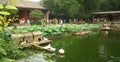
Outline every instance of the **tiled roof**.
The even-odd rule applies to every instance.
[[[108,11],[104,12],[94,12],[94,14],[111,14],[120,13],[120,11]]]
[[[35,2],[24,0],[16,0],[16,2],[15,6],[19,8],[23,8],[34,9],[38,9],[45,10],[47,9],[40,5],[40,2]],[[0,0],[0,3],[5,3],[5,0]],[[11,1],[9,0],[6,1],[8,2],[6,3],[11,4]]]
[[[40,2],[35,2],[23,0],[17,0],[17,3],[14,5],[19,8],[24,8],[37,9],[47,9],[40,5]]]

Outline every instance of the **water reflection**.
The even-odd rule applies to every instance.
[[[46,61],[42,53],[37,53],[39,54],[36,54],[32,56],[25,58],[23,58],[17,61],[18,62],[47,62],[47,59]]]
[[[53,47],[57,48],[56,52],[52,53],[49,53],[45,52],[37,54],[33,56],[31,56],[27,58],[24,58],[17,61],[20,62],[120,62],[120,47],[119,49],[120,45],[120,32],[118,31],[96,31],[98,32],[94,32],[94,33],[82,36],[69,36],[65,37],[63,36],[59,38],[51,39],[53,40],[52,45]],[[65,54],[63,55],[59,54],[58,51],[60,48],[64,48],[65,50]]]
[[[108,34],[108,31],[105,31],[106,34]]]
[[[112,61],[111,58],[111,54],[108,53],[105,46],[102,44],[101,43],[98,53],[99,51],[100,58],[105,61],[107,62]]]
[[[104,45],[100,45],[99,51],[98,51],[100,55],[100,57],[104,57],[105,53],[105,49]]]
[[[120,36],[120,34],[119,31],[102,31],[102,34],[100,34],[98,42],[99,41],[99,48],[98,49],[100,50],[98,52],[99,52],[99,55],[101,59],[103,60],[103,62],[120,62],[120,56],[118,52],[120,52],[120,51],[118,47],[120,47],[119,43],[120,44],[120,41],[119,41],[120,39],[117,37]],[[115,54],[118,54],[118,57],[117,58]],[[116,34],[117,33],[117,34]],[[119,45],[119,46],[118,45]]]

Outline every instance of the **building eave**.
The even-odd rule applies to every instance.
[[[92,14],[113,14],[120,13],[120,11],[107,11],[103,12],[95,12]]]

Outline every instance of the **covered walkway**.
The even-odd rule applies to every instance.
[[[116,23],[120,22],[120,11],[107,11],[105,12],[94,12],[93,15],[93,21],[96,22],[113,22],[115,23],[118,22]]]

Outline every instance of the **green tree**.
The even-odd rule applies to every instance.
[[[39,19],[43,17],[43,12],[39,10],[34,10],[30,12],[30,18]]]
[[[120,0],[42,0],[44,6],[49,9],[53,17],[54,15],[54,18],[59,17],[76,18],[90,18],[93,13],[93,12],[100,11],[116,11],[120,10]]]
[[[60,0],[55,0],[54,3],[55,1],[56,5],[60,6],[57,8],[61,9],[61,13],[60,14],[66,15],[70,17],[74,17],[78,16],[79,8],[82,6],[75,0],[64,0],[66,1]],[[62,14],[62,12],[63,12],[63,13]]]
[[[86,0],[42,0],[43,3],[45,7],[46,7],[50,10],[53,15],[56,14],[54,15],[61,16],[62,14],[63,17],[66,16],[70,18],[78,18],[83,17],[81,18],[87,17],[87,18],[91,16],[94,11],[97,10],[98,6],[97,4],[99,3],[99,0],[88,0],[90,1]]]
[[[50,16],[51,14],[50,18],[54,17],[58,17],[56,18],[63,16],[64,13],[65,15],[66,11],[64,9],[60,9],[58,5],[59,4],[56,4],[54,0],[42,0],[43,7],[44,5],[50,12]]]
[[[120,10],[120,0],[101,0],[99,10],[102,11],[116,11]]]
[[[13,12],[9,12],[12,11],[17,11],[17,8],[15,6],[11,5],[6,5],[0,4],[0,30],[3,28],[8,26],[9,22],[7,19],[7,17],[11,15]]]

